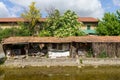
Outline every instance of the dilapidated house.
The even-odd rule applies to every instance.
[[[94,57],[98,57],[102,55],[106,56],[107,57],[120,57],[120,36],[84,36],[74,37],[72,36],[70,37],[59,38],[55,37],[10,37],[2,41],[3,50],[4,50],[6,56],[18,56],[22,55],[33,56],[38,56],[42,57],[44,56],[52,58],[61,57],[71,57],[73,58],[77,56],[82,56],[86,57],[87,56]]]

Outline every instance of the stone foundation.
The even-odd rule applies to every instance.
[[[4,66],[20,67],[31,66],[48,66],[46,67],[55,66],[94,66],[109,65],[120,65],[120,59],[116,58],[118,59],[112,59],[114,58],[110,59],[105,59],[93,58],[91,59],[87,58],[83,59],[77,58],[78,59],[74,58],[57,58],[53,59],[47,58],[31,57],[27,57],[29,58],[21,59],[10,59],[5,61]]]

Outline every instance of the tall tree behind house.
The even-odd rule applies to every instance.
[[[40,10],[35,7],[35,2],[32,2],[30,5],[28,10],[21,14],[21,16],[27,20],[28,22],[28,26],[29,24],[28,28],[30,32],[30,35],[34,35],[38,34],[39,28],[40,27],[36,24],[38,23],[40,18],[41,18]]]

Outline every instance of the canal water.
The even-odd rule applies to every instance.
[[[9,68],[0,69],[0,80],[120,80],[120,66],[110,66],[94,67],[90,66],[88,67],[84,67],[80,68],[76,67],[31,67],[19,68],[7,69]]]

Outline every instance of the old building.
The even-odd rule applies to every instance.
[[[23,22],[27,23],[28,21],[23,18],[0,18],[0,28],[2,28],[2,29],[16,27],[16,28],[20,27],[19,24],[19,22]],[[39,25],[44,22],[45,22],[46,19],[45,18],[41,18],[40,20],[39,18],[39,22],[38,25]]]
[[[83,31],[87,34],[95,34],[95,28],[97,27],[98,23],[98,19],[90,17],[80,17],[79,16],[78,21],[83,23],[82,28]],[[22,18],[0,18],[0,28],[4,29],[7,28],[15,27],[19,27],[19,22],[26,22],[27,24],[27,20],[26,20]],[[41,26],[41,22],[42,23],[46,21],[46,18],[41,18],[39,21],[38,26]]]
[[[95,57],[120,57],[120,36],[84,36],[74,37],[70,36],[72,37],[59,38],[55,37],[10,37],[2,41],[3,50],[4,50],[6,56],[18,56],[22,55],[35,56],[46,56],[51,58],[62,57],[70,57],[75,58],[73,57],[79,56],[88,57],[86,56]]]
[[[90,17],[81,17],[77,20],[83,23],[82,29],[84,33],[85,32],[87,34],[95,34],[95,30],[98,25],[98,19]]]

